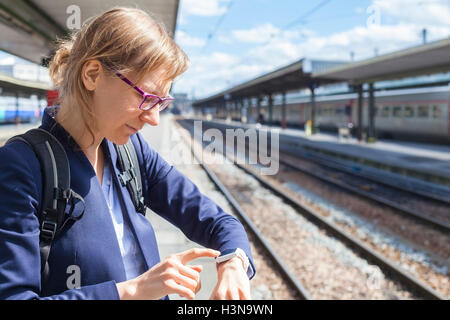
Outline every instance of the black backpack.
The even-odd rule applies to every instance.
[[[45,130],[39,129],[32,129],[23,134],[14,136],[7,141],[6,144],[15,141],[22,141],[28,144],[34,151],[40,163],[43,182],[43,189],[41,207],[38,217],[40,226],[40,237],[41,275],[42,283],[44,283],[48,277],[49,272],[48,259],[53,239],[59,234],[66,224],[70,221],[76,221],[83,217],[85,209],[84,199],[70,188],[70,169],[68,159],[65,151],[62,145],[52,134]],[[120,172],[119,177],[121,184],[126,187],[129,192],[134,205],[137,212],[145,215],[146,208],[143,197],[140,169],[135,149],[130,138],[126,145],[114,145],[117,152],[118,158],[117,165]],[[72,215],[77,200],[83,204],[82,213],[76,217]],[[69,201],[71,206],[69,212],[65,213]]]

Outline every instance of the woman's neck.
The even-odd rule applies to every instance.
[[[57,112],[55,117],[55,121],[65,129],[77,143],[88,159],[95,170],[99,157],[99,152],[101,152],[100,145],[103,139],[101,136],[94,131],[94,141],[92,141],[92,137],[88,130],[80,113],[71,111],[72,108],[62,104]]]

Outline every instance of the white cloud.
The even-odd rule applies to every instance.
[[[372,5],[379,7],[382,21],[385,16],[394,19],[399,22],[407,22],[419,25],[434,26],[450,26],[450,6],[448,0],[435,0],[431,1],[417,0],[374,0]]]
[[[180,0],[180,7],[178,17],[178,25],[182,26],[188,24],[188,16],[193,16],[210,17],[219,16],[227,12],[227,5],[230,0]]]
[[[334,60],[341,60],[348,61],[350,58],[350,51],[354,52],[356,60],[366,59],[374,56],[376,50],[378,54],[384,54],[412,46],[421,44],[421,27],[409,24],[401,24],[397,25],[374,25],[369,28],[358,26],[345,31],[323,36],[308,37],[305,41],[297,42],[286,39],[278,39],[262,46],[259,46],[250,50],[246,59],[247,63],[251,62],[271,65],[275,68],[288,64],[303,57],[315,59]],[[431,41],[446,38],[449,34],[449,28],[430,26],[428,29],[428,40]]]
[[[250,50],[247,59],[247,63],[251,62],[260,64],[267,65],[275,67],[284,65],[296,59],[298,59],[299,55],[299,45],[286,40],[282,41],[273,41],[263,46],[256,48]]]
[[[181,0],[180,13],[185,16],[191,15],[202,16],[216,16],[221,15],[226,12],[227,9],[225,5],[221,5],[226,1],[214,0]]]
[[[232,37],[237,40],[242,42],[255,43],[263,43],[269,41],[273,36],[277,36],[279,34],[280,30],[272,25],[273,24],[269,23],[264,24],[251,29],[243,30],[232,30]]]
[[[297,49],[301,56],[307,56],[311,58],[328,59],[349,59],[350,51],[354,51],[356,60],[368,58],[374,55],[374,50],[377,49],[379,54],[383,54],[415,45],[421,44],[421,27],[414,25],[402,23],[397,25],[374,25],[369,28],[359,26],[343,32],[336,33],[326,36],[310,38],[305,42],[298,45]],[[443,39],[449,35],[449,28],[445,27],[436,27],[432,26],[428,28],[428,41]]]
[[[208,56],[191,57],[191,68],[183,79],[177,83],[175,88],[190,93],[195,86],[196,97],[205,97],[293,62],[298,59],[305,57],[313,59],[336,60],[350,61],[350,52],[353,51],[355,60],[360,60],[373,57],[376,50],[379,55],[422,44],[421,33],[423,28],[427,28],[427,41],[432,41],[450,37],[450,24],[449,7],[447,1],[383,0],[374,0],[373,4],[380,9],[381,20],[379,25],[360,25],[341,32],[331,32],[326,35],[318,35],[312,30],[293,31],[280,29],[270,23],[265,23],[252,28],[235,30],[226,35],[222,34],[219,40],[222,44],[241,42],[254,45],[246,52],[240,52],[235,55],[216,52]],[[362,14],[370,15],[365,9],[361,9]],[[271,38],[272,33],[277,36]]]
[[[296,30],[294,31],[288,30],[284,31],[274,26],[270,23],[266,23],[250,29],[238,30],[233,30],[231,34],[232,38],[242,42],[253,43],[264,43],[271,40],[273,37],[285,39],[297,39],[301,37],[302,33]]]
[[[267,72],[270,66],[258,64],[240,64],[240,57],[220,52],[215,52],[209,55],[195,56],[191,56],[191,66],[187,72],[174,83],[174,91],[179,92],[185,92],[192,93],[192,89],[195,88],[196,97],[201,97],[221,91],[227,88],[238,84],[249,77],[254,77],[264,72]]]
[[[182,47],[201,47],[205,45],[205,39],[200,38],[192,36],[181,30],[177,30],[175,35],[175,39],[176,43],[180,45]]]

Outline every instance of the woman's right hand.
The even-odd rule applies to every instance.
[[[194,299],[196,293],[199,289],[200,281],[200,273],[202,270],[202,266],[189,266],[185,263],[200,257],[217,257],[221,252],[212,249],[200,248],[194,248],[186,251],[168,256],[164,260],[157,264],[137,278],[122,282],[117,284],[120,299],[159,299],[169,294],[175,293],[180,295],[189,299]]]

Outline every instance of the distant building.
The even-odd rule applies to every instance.
[[[188,113],[192,111],[192,101],[188,98],[188,94],[186,93],[176,93],[172,95],[175,99],[174,103],[172,108],[174,113],[180,112],[181,113]]]

